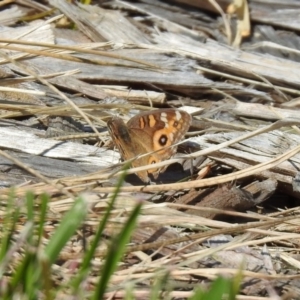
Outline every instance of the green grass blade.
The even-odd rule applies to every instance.
[[[45,214],[47,210],[47,202],[46,195],[42,196],[42,202],[41,209],[38,216],[38,231],[34,231],[34,217],[35,213],[34,209],[35,207],[34,196],[30,191],[26,195],[27,216],[28,218],[27,222],[24,228],[29,228],[26,234],[26,244],[30,247],[25,247],[24,250],[25,251],[24,256],[19,265],[15,268],[15,272],[12,276],[10,284],[12,291],[18,287],[24,287],[24,292],[28,297],[28,299],[34,299],[38,293],[38,290],[41,286],[41,268],[37,261],[38,253],[38,247],[42,236],[45,219]],[[31,225],[30,229],[29,227],[30,223]]]
[[[220,300],[224,299],[225,294],[226,295],[228,296],[231,286],[231,279],[228,279],[223,277],[219,277],[213,281],[208,291],[204,291],[201,289],[196,290],[194,295],[193,296],[188,299],[190,300]]]
[[[44,256],[50,265],[54,263],[62,249],[74,234],[76,230],[80,227],[85,218],[87,214],[87,206],[85,201],[80,196],[75,202],[71,209],[66,213],[61,222],[59,226],[54,233],[44,251]]]
[[[130,283],[126,284],[126,292],[124,300],[135,300],[134,293],[133,294],[134,289],[134,285]]]
[[[15,271],[12,276],[10,282],[10,287],[12,291],[16,289],[19,285],[23,288],[25,287],[27,278],[26,270],[27,270],[30,260],[33,254],[26,249],[25,251],[26,251],[24,256],[20,263],[15,269]],[[15,244],[14,248],[13,248],[8,251],[14,253],[19,250],[20,247],[24,245],[26,240],[28,240],[31,235],[32,235],[33,227],[33,223],[30,221],[25,224],[25,225],[18,239],[17,244]]]
[[[39,245],[43,236],[44,232],[44,225],[46,221],[46,216],[48,207],[49,197],[47,194],[42,194],[40,198],[41,199],[39,215],[39,222],[37,231],[38,239],[37,244]]]
[[[3,222],[2,232],[2,236],[0,240],[1,245],[0,248],[0,279],[1,279],[9,261],[11,257],[7,255],[11,244],[13,232],[14,232],[15,228],[19,215],[19,210],[20,212],[19,206],[15,206],[15,199],[13,189],[8,197],[6,211]]]
[[[27,212],[26,216],[28,221],[30,221],[34,222],[34,196],[32,192],[28,191],[26,194],[26,200]]]
[[[168,295],[169,286],[168,281],[169,281],[170,273],[166,271],[163,271],[158,273],[159,274],[156,279],[155,279],[150,292],[150,300],[153,300],[160,299],[162,291],[164,291],[164,299],[168,299],[169,298]]]
[[[91,244],[90,248],[86,253],[83,259],[78,275],[72,283],[73,287],[73,294],[77,294],[78,289],[80,288],[80,284],[84,279],[89,271],[90,270],[91,262],[95,254],[95,252],[99,244],[104,230],[109,219],[109,217],[121,188],[127,175],[125,171],[129,168],[129,164],[125,164],[123,168],[123,173],[120,177],[115,188],[115,190],[112,195],[105,213],[102,219],[101,219],[94,238]]]
[[[242,284],[243,274],[243,265],[242,263],[236,275],[232,278],[231,282],[231,286],[229,292],[228,300],[235,300],[240,290],[241,282]]]
[[[99,281],[100,282],[96,285],[96,289],[92,299],[96,300],[98,299],[102,299],[107,288],[108,283],[113,273],[116,269],[125,251],[127,245],[130,239],[132,233],[136,225],[136,222],[139,215],[141,209],[142,203],[139,203],[134,209],[129,217],[128,221],[124,225],[123,229],[121,231],[112,241],[111,247],[109,247],[104,266],[103,267]]]

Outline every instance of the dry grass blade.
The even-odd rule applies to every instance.
[[[103,43],[78,46],[74,47],[75,46],[62,46],[53,44],[37,42],[33,42],[11,39],[0,39],[0,43],[8,43],[9,45],[7,46],[4,45],[3,48],[7,48],[6,49],[30,53],[43,56],[57,57],[57,58],[80,62],[87,62],[87,60],[72,56],[68,56],[61,54],[57,54],[49,52],[54,50],[52,49],[57,49],[64,53],[66,51],[86,54],[90,54],[99,56],[103,56],[113,58],[120,60],[120,59],[130,61],[141,65],[147,67],[155,69],[160,70],[160,66],[153,64],[130,57],[122,56],[104,51],[85,49],[88,47],[92,47],[96,48],[108,45]],[[32,46],[36,46],[49,48],[42,51],[35,50],[27,48],[23,48],[10,45],[15,44]],[[106,63],[95,60],[91,60],[90,62],[101,65],[106,64]],[[120,64],[114,63],[113,65],[122,65]]]
[[[289,216],[274,220],[267,221],[261,222],[254,222],[244,225],[239,224],[228,228],[211,230],[207,232],[196,233],[181,237],[168,240],[149,243],[145,243],[141,245],[131,246],[127,247],[126,252],[139,251],[144,251],[150,249],[155,249],[172,244],[182,243],[182,242],[195,240],[212,237],[216,235],[225,234],[230,234],[243,232],[249,229],[260,227],[266,227],[264,226],[270,227],[281,223],[290,221],[296,218],[296,216]],[[105,255],[105,250],[98,253],[99,256]],[[300,236],[298,235],[293,235],[293,237]],[[273,239],[275,241],[277,237]],[[226,248],[228,245],[226,243]]]
[[[232,34],[231,30],[230,25],[226,16],[224,12],[220,6],[217,1],[213,0],[209,0],[209,1],[214,8],[219,12],[222,17],[224,23],[226,34],[228,40],[228,44],[231,44],[232,42]]]
[[[5,87],[0,87],[0,91],[13,92],[17,92],[30,94],[43,96],[44,94],[45,96],[45,93],[40,91],[36,91],[21,89]]]

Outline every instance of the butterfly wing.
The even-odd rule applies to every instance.
[[[163,109],[154,111],[140,113],[129,120],[127,124],[124,123],[122,119],[115,117],[108,121],[107,126],[115,144],[119,150],[123,160],[128,160],[146,153],[157,151],[147,156],[140,157],[131,162],[132,167],[137,167],[160,162],[169,158],[176,153],[177,146],[172,146],[180,141],[184,136],[190,126],[192,120],[190,115],[183,111],[175,109]],[[149,181],[148,173],[152,175],[155,179],[165,168],[154,168],[147,171],[141,171],[136,174],[145,182]]]
[[[127,126],[132,136],[136,136],[145,149],[144,153],[158,151],[148,156],[145,164],[153,164],[168,159],[177,152],[177,146],[172,146],[180,141],[184,136],[190,126],[192,118],[187,112],[175,109],[161,109],[161,110],[146,112],[139,114],[128,121]],[[159,169],[152,169],[148,170],[148,173],[152,174],[155,179],[161,171],[162,172],[167,167]]]
[[[115,117],[107,121],[107,127],[115,145],[118,149],[123,161],[129,160],[147,152],[144,146],[139,142],[139,138],[128,128],[121,118]],[[148,157],[142,157],[137,159],[136,159],[131,163],[132,167],[138,167],[143,165],[147,165],[148,161]],[[141,179],[143,181],[148,183],[149,179],[147,171],[142,171],[137,173],[137,174]]]

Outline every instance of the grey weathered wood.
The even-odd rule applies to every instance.
[[[120,42],[133,43],[142,42],[147,44],[148,41],[144,34],[135,26],[128,21],[119,11],[106,10],[96,6],[86,5],[76,6],[64,1],[52,0],[48,2],[53,6],[57,8],[75,22],[79,29],[88,35],[94,42],[103,41],[108,41],[112,40]]]
[[[99,170],[99,166],[91,164],[80,164],[75,161],[71,161],[59,159],[55,159],[41,156],[27,154],[27,153],[8,151],[8,154],[14,158],[17,159],[27,166],[37,171],[44,176],[50,179],[54,179],[58,178],[67,177],[78,176],[90,173],[95,172]],[[7,187],[19,184],[23,184],[27,181],[32,182],[39,181],[36,177],[27,172],[26,170],[22,169],[9,160],[5,158],[0,155],[0,170],[2,174],[2,179],[0,176],[0,185]]]
[[[251,118],[255,118],[257,119],[274,121],[276,120],[289,118],[294,119],[299,119],[299,111],[298,111],[294,109],[287,109],[268,106],[257,103],[258,104],[252,103],[243,103],[237,102],[235,106],[233,107],[232,108],[232,112],[237,116],[241,116]]]
[[[20,9],[21,8],[13,4],[13,6],[0,12],[0,24],[3,25],[11,25],[16,23],[20,18],[25,16],[26,14],[25,12]]]
[[[107,97],[109,97],[108,96],[105,91],[101,87],[93,85],[90,84],[77,79],[73,76],[69,76],[65,77],[62,77],[54,78],[50,80],[51,83],[61,88],[66,88],[72,91],[76,92],[80,92],[85,95],[98,99],[103,99]]]
[[[88,164],[96,166],[100,169],[111,165],[118,162],[119,156],[113,151],[88,145],[84,145],[66,141],[58,141],[40,138],[29,132],[18,130],[11,128],[0,128],[0,149],[7,149],[21,152],[33,155],[72,161],[83,164]]]
[[[266,23],[282,27],[296,30],[300,30],[299,15],[300,5],[299,1],[293,0],[278,1],[268,0],[253,0],[248,2],[249,4],[251,20],[256,21],[262,23]],[[189,0],[174,0],[178,3],[182,3],[202,9],[218,13],[214,5],[211,4],[210,1],[202,0],[197,1]],[[227,0],[217,0],[218,5],[225,11],[232,2],[233,1]]]
[[[231,166],[237,169],[244,169],[249,166],[269,161],[274,158],[295,147],[300,144],[300,136],[276,130],[272,132],[259,135],[235,144],[229,147],[210,154],[208,156],[218,161]],[[288,160],[283,162],[272,169],[256,174],[259,177],[268,178],[270,177],[279,181],[279,182],[291,185],[292,181],[300,167],[300,155],[299,153]],[[190,139],[192,141],[198,143],[200,147],[204,149],[216,144],[231,140],[244,134],[241,132],[227,132],[225,133],[209,134],[199,137]]]
[[[300,65],[299,63],[284,59],[258,53],[251,53],[240,50],[238,50],[209,39],[205,43],[201,43],[188,38],[175,35],[169,33],[165,33],[169,40],[168,47],[169,51],[173,50],[174,52],[183,54],[209,62],[214,70],[218,69],[234,75],[251,78],[257,81],[262,82],[259,76],[262,76],[275,83],[281,83],[282,85],[289,84],[293,86],[300,86]],[[165,39],[162,35],[156,37],[156,41],[163,46]]]
[[[101,58],[106,65],[109,61],[112,66],[107,65],[103,66],[85,63],[78,63],[67,61],[61,61],[51,58],[34,58],[30,60],[30,64],[42,74],[80,69],[81,73],[74,75],[79,79],[92,81],[98,83],[107,83],[108,81],[115,84],[149,84],[163,88],[172,91],[180,91],[192,95],[204,90],[211,93],[211,88],[233,92],[236,94],[259,95],[256,90],[238,85],[222,82],[210,80],[205,76],[195,71],[198,65],[195,59],[199,59],[206,60],[221,68],[225,68],[227,72],[237,73],[241,76],[254,76],[245,72],[245,68],[241,67],[237,64],[232,63],[232,56],[236,55],[234,49],[229,48],[219,45],[213,46],[206,43],[191,47],[187,46],[186,41],[182,40],[180,46],[169,43],[168,50],[165,46],[155,47],[151,49],[125,49],[115,51],[113,52],[121,57],[129,57],[145,61],[159,66],[162,70],[153,70],[143,67],[133,68],[131,63],[121,62],[129,67],[113,65],[118,61],[105,57]],[[219,59],[216,56],[212,56],[216,49],[220,52],[227,50]],[[11,69],[21,72],[20,68],[11,65]],[[169,56],[172,52],[181,52],[179,54]],[[81,55],[82,59],[83,57],[91,59],[91,56]],[[187,55],[195,57],[194,59],[186,58]],[[246,61],[247,65],[251,65],[251,61]],[[199,54],[199,48],[203,48]],[[300,73],[296,69],[295,73]],[[181,49],[178,51],[175,48]]]

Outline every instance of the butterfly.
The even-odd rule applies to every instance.
[[[171,146],[181,141],[191,124],[192,118],[190,114],[182,110],[169,108],[171,109],[162,109],[146,112],[139,113],[133,117],[125,124],[123,120],[118,117],[114,117],[108,120],[107,124],[109,132],[115,145],[118,149],[123,160],[129,160],[135,158],[131,163],[131,167],[138,167],[163,161],[168,159],[176,153],[177,146]],[[161,168],[155,168],[143,171],[137,172],[138,177],[145,182],[149,182],[149,176],[157,179],[158,175],[166,169],[166,167]],[[150,152],[154,152],[146,156],[137,157]]]

